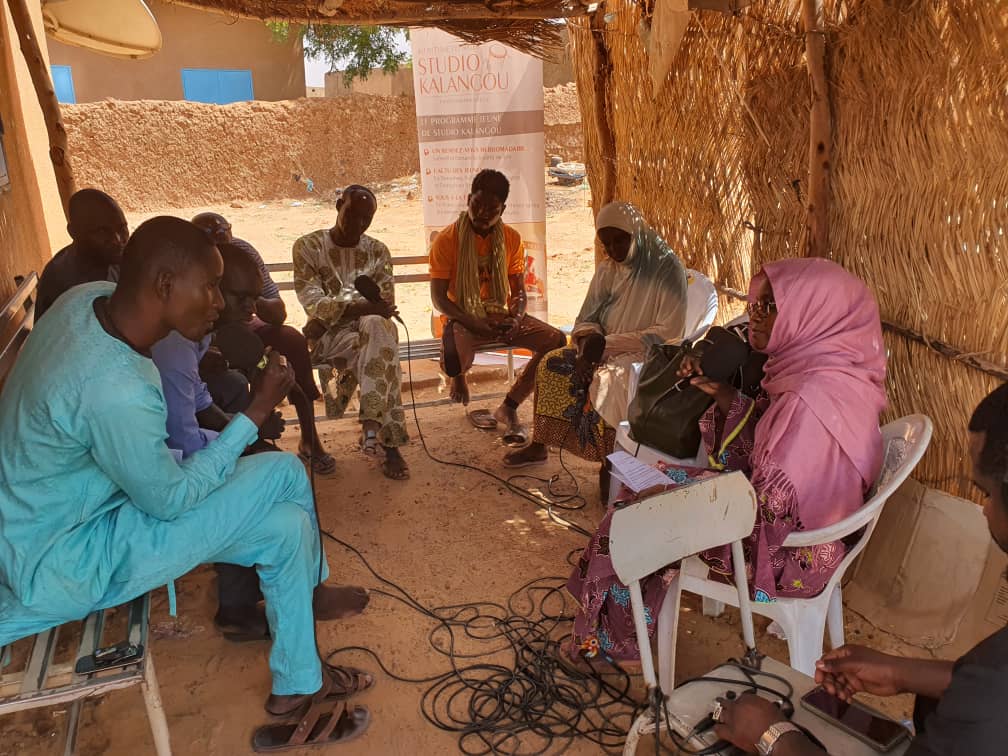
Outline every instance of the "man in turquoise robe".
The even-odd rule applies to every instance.
[[[323,688],[322,664],[315,645],[314,621],[342,618],[361,611],[368,600],[364,590],[322,585],[328,573],[308,479],[297,457],[282,452],[239,458],[293,382],[293,374],[280,355],[271,355],[252,402],[205,448],[179,464],[166,445],[166,411],[160,376],[150,357],[150,347],[173,330],[197,341],[210,330],[222,307],[220,254],[199,228],[182,219],[162,217],[145,222],[131,237],[124,254],[118,288],[107,282],[83,284],[61,298],[28,338],[0,395],[0,645],[126,601],[178,578],[203,562],[225,562],[257,568],[273,642],[269,660],[273,683],[268,709],[283,713]]]

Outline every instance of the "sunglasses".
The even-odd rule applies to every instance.
[[[775,300],[760,300],[753,302],[749,302],[746,307],[748,313],[750,317],[757,316],[764,318],[772,314],[777,314],[777,306]]]

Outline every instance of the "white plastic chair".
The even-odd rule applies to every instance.
[[[683,338],[694,341],[701,337],[711,326],[716,318],[718,310],[718,298],[716,290],[710,279],[703,274],[691,269],[687,269],[687,306]],[[633,399],[637,391],[642,363],[632,363],[628,386],[628,403]]]
[[[856,544],[850,548],[823,591],[813,598],[779,598],[771,603],[750,602],[751,610],[776,621],[783,628],[787,638],[791,667],[809,676],[814,674],[816,662],[822,655],[824,630],[828,627],[831,645],[836,648],[844,644],[843,612],[841,586],[843,575],[868,543],[886,501],[905,481],[923,456],[932,436],[932,422],[925,415],[913,415],[892,422],[881,428],[885,453],[882,470],[868,501],[852,515],[832,526],[815,530],[793,532],[784,542],[783,547],[806,547],[840,540],[865,529]],[[671,582],[658,620],[660,675],[663,690],[671,690],[674,684],[676,634],[681,591],[685,590],[704,597],[704,613],[712,617],[720,614],[725,603],[739,606],[736,592],[731,586],[709,579],[707,564],[695,557],[684,561],[678,577]]]
[[[687,279],[686,308],[684,338],[694,340],[703,335],[713,323],[717,316],[719,303],[717,292],[713,283],[706,275],[691,269],[686,269]]]
[[[741,541],[753,531],[757,509],[756,492],[742,473],[735,472],[660,494],[619,510],[613,514],[610,531],[610,555],[615,573],[630,590],[630,598],[641,655],[642,672],[651,700],[657,681],[647,630],[640,580],[671,563],[713,547],[730,543],[734,559],[737,603],[742,607],[742,627],[744,642],[750,650],[756,646],[751,613],[745,609],[750,603]],[[624,756],[632,756],[641,735],[654,731],[656,724],[650,708],[636,719],[626,737]],[[659,645],[659,663],[663,660],[664,651]]]

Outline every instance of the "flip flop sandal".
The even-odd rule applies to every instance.
[[[365,432],[365,433],[361,440],[360,445],[361,451],[367,456],[378,456],[378,441],[377,432],[373,430],[370,430]]]
[[[325,476],[330,475],[336,472],[336,462],[332,455],[325,453],[321,455],[309,455],[302,452],[298,452],[299,459],[305,464],[311,465],[315,474]]]
[[[374,687],[376,683],[374,676],[365,670],[351,666],[333,665],[323,662],[323,667],[326,673],[324,689],[318,692],[310,698],[285,711],[276,711],[266,708],[266,712],[272,716],[279,717],[295,716],[306,711],[313,705],[329,703],[329,705],[347,700]]]
[[[504,457],[503,466],[511,469],[528,467],[545,465],[548,461],[548,456],[541,459],[524,459],[520,458],[522,451],[510,453]]]
[[[483,409],[467,411],[467,417],[472,425],[478,429],[490,431],[497,429],[498,423],[489,410]]]
[[[509,446],[524,446],[528,441],[528,428],[520,422],[509,427],[502,437],[503,442]]]
[[[561,645],[559,653],[555,658],[560,665],[569,673],[575,673],[581,676],[587,675],[592,676],[631,675],[640,674],[640,670],[633,665],[637,664],[639,668],[639,662],[622,662],[611,660],[603,656],[587,657],[579,648],[576,660],[570,656],[570,641]]]
[[[308,747],[327,746],[350,742],[359,738],[365,733],[371,723],[371,713],[364,707],[356,706],[351,709],[348,704],[334,707],[326,702],[312,705],[299,722],[261,726],[253,733],[252,750],[260,753],[302,749]]]
[[[347,700],[374,687],[376,683],[374,676],[369,672],[352,666],[333,665],[324,662],[324,667],[330,675],[330,680],[333,685],[325,699],[331,701],[340,701]]]

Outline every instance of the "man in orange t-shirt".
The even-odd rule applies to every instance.
[[[493,428],[500,422],[506,427],[505,440],[518,444],[525,442],[527,435],[518,422],[517,406],[533,392],[537,365],[545,353],[566,345],[566,338],[560,330],[526,314],[527,301],[524,283],[525,255],[521,234],[501,221],[510,187],[506,177],[497,170],[480,171],[474,179],[467,202],[468,206],[457,222],[441,231],[434,240],[430,253],[431,292],[433,304],[445,317],[441,361],[442,370],[451,378],[451,399],[467,406],[469,399],[466,373],[473,363],[476,350],[481,345],[498,342],[530,350],[533,354],[498,409],[491,415],[483,411],[469,414],[476,427]]]

